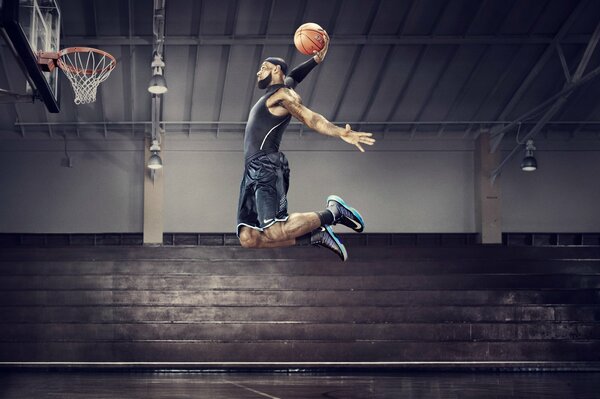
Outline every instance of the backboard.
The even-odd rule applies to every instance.
[[[23,89],[29,94],[37,94],[44,102],[49,112],[60,112],[59,97],[58,67],[44,73],[38,64],[36,54],[41,51],[50,52],[59,52],[61,19],[60,9],[57,0],[0,0],[0,31],[17,59],[27,79],[27,84]]]

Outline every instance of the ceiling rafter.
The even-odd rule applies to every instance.
[[[298,9],[297,13],[295,17],[295,21],[293,26],[299,26],[302,24],[304,16],[308,2],[308,0],[302,0]],[[291,62],[293,58],[297,51],[294,45],[288,45],[288,51],[285,60],[290,62],[291,67]]]
[[[575,8],[567,18],[553,39],[548,45],[540,57],[516,90],[498,115],[496,119],[505,120],[514,109],[531,84],[537,77],[554,53],[557,44],[563,42],[567,33],[584,8],[588,5],[589,1],[582,0]],[[499,146],[504,136],[504,133],[497,134],[491,144],[491,151],[495,152]]]
[[[49,129],[56,130],[66,134],[81,129],[90,134],[99,134],[105,139],[110,138],[110,132],[118,132],[129,131],[133,128],[137,130],[148,130],[152,125],[153,121],[115,121],[107,123],[109,135],[104,137],[103,130],[104,126],[103,122],[18,122],[13,126],[27,128],[30,133],[44,133]],[[478,121],[442,121],[438,120],[412,121],[393,121],[389,122],[381,121],[335,121],[331,122],[338,125],[344,123],[366,126],[368,130],[377,133],[382,133],[385,126],[390,126],[391,129],[419,125],[430,129],[422,129],[428,134],[426,138],[430,139],[440,138],[437,126],[442,126],[460,128],[465,127],[465,133],[460,136],[451,135],[447,138],[468,140],[470,133],[469,129],[478,126],[488,126],[499,121],[482,120]],[[160,122],[163,127],[168,127],[170,132],[185,132],[192,126],[191,132],[202,133],[214,132],[218,125],[224,125],[236,132],[242,132],[248,121],[203,121],[173,120]],[[580,124],[591,127],[597,132],[600,127],[600,120],[571,120],[569,121],[549,121],[548,125],[554,126],[554,131],[563,135],[568,134],[571,126]],[[301,122],[293,121],[289,124],[298,128],[302,126]],[[533,126],[537,121],[525,122],[524,125]],[[589,138],[600,141],[600,135]],[[389,137],[399,138],[393,135]],[[87,140],[92,136],[86,136]]]
[[[415,121],[419,121],[423,113],[430,101],[433,95],[444,75],[448,67],[451,63],[455,59],[458,52],[457,48],[447,55],[443,65],[438,74],[436,78],[434,83],[428,93],[417,114],[414,119]],[[417,125],[416,124],[412,126],[410,134],[412,138],[416,132]],[[441,136],[443,131],[441,128],[437,134]],[[391,111],[389,119],[394,115]]]
[[[479,102],[479,105],[476,109],[472,114],[471,118],[475,118],[484,106],[486,105],[490,98],[494,98],[495,92],[496,94],[502,84],[512,71],[510,67],[516,59],[514,56],[516,54],[520,51],[523,45],[519,45],[517,49],[513,53],[513,57],[511,57],[511,61],[509,63],[509,67],[505,68],[504,72],[499,76],[495,83],[493,88],[489,91],[482,101]],[[540,10],[529,28],[527,34],[531,35],[535,28],[539,23],[546,9],[548,8],[549,2],[546,2],[543,7],[540,8]],[[467,130],[470,131],[474,126],[470,125]]]
[[[102,90],[103,85],[98,86],[98,96],[97,101],[99,102],[101,113],[102,120],[104,124],[104,134],[107,138],[107,133],[106,116],[104,100],[103,89]],[[93,0],[92,3],[93,20],[93,24],[92,29],[95,36],[99,35],[98,34],[98,25],[97,0]]]
[[[355,50],[351,64],[351,66],[348,70],[344,78],[343,82],[350,82],[352,79],[358,66],[358,63],[362,55],[365,45],[359,45]],[[381,8],[382,0],[378,0],[372,7],[364,30],[365,35],[369,36],[375,21],[376,16]],[[343,101],[346,96],[350,84],[345,84],[342,90],[336,99],[332,114],[330,119],[336,120],[337,118]]]
[[[599,102],[588,112],[586,118],[585,116],[585,121],[588,122],[592,120],[592,118],[600,112],[600,102]],[[573,137],[577,136],[583,129],[586,125],[587,127],[589,125],[584,122],[580,123],[579,123],[572,133]],[[600,131],[596,134],[600,136]]]
[[[426,45],[421,47],[418,55],[412,66],[408,76],[403,86],[400,90],[387,116],[386,120],[391,120],[396,112],[399,106],[405,97],[407,89],[412,81],[417,69],[429,46]],[[439,10],[432,25],[431,33],[433,33],[438,25],[441,19],[445,13],[450,3],[451,2],[446,2]],[[427,98],[431,95],[437,82],[442,73],[440,71],[436,82],[429,91]],[[411,128],[410,138],[412,139],[416,131],[416,126]],[[384,134],[389,131],[389,124],[384,130]],[[423,104],[419,113],[422,111],[424,104]]]
[[[508,12],[515,18],[505,22],[500,35],[496,36],[487,34],[479,35],[473,30],[462,35],[446,35],[441,32],[456,32],[441,29],[447,26],[446,22],[457,24],[459,11],[465,11],[469,6],[468,15],[473,16],[479,6],[491,5],[491,1],[469,2],[461,5],[465,10],[451,10],[457,13],[445,13],[453,18],[434,21],[436,14],[447,2],[438,3],[436,7],[423,8],[418,2],[415,10],[415,2],[401,6],[391,5],[388,1],[377,0],[369,3],[360,14],[360,25],[355,25],[354,31],[357,35],[336,35],[334,29],[332,39],[336,49],[341,49],[345,51],[343,55],[338,51],[329,58],[338,65],[342,59],[347,60],[341,67],[342,74],[337,76],[335,82],[339,83],[343,78],[344,84],[340,84],[338,90],[321,92],[325,83],[324,79],[330,71],[327,67],[325,72],[319,70],[314,72],[303,97],[310,98],[317,102],[324,99],[332,111],[329,117],[333,122],[345,117],[346,95],[356,89],[356,86],[346,84],[364,77],[358,75],[365,66],[364,56],[375,54],[377,61],[369,71],[377,73],[377,69],[389,76],[393,74],[396,65],[401,61],[406,67],[406,74],[412,72],[414,77],[406,82],[400,81],[396,85],[404,84],[405,88],[399,92],[397,87],[388,88],[389,80],[376,86],[378,82],[372,82],[362,91],[355,115],[356,122],[362,123],[372,128],[374,132],[395,131],[395,127],[404,126],[396,131],[415,134],[425,130],[431,130],[429,125],[433,124],[442,127],[439,131],[443,138],[445,126],[455,126],[447,129],[445,133],[457,138],[456,130],[475,131],[479,122],[490,123],[494,126],[493,134],[497,133],[496,127],[501,128],[513,122],[507,118],[527,111],[525,99],[529,98],[529,91],[540,89],[538,94],[548,90],[538,86],[542,77],[561,82],[564,74],[567,79],[578,65],[573,65],[579,57],[572,59],[579,50],[583,54],[583,48],[579,44],[585,42],[592,37],[588,28],[589,19],[577,18],[571,27],[579,21],[585,22],[577,32],[588,32],[584,34],[571,34],[575,29],[568,29],[559,41],[556,32],[562,28],[578,7],[588,7],[579,12],[579,17],[593,9],[593,0],[584,0],[555,8],[553,0],[548,0],[531,7],[520,7],[519,10],[529,10],[529,16],[526,20],[517,16],[517,6],[510,11],[511,5],[519,4],[518,0],[509,2],[502,6],[496,4],[493,13],[489,6],[479,18],[479,26],[497,25],[501,16]],[[288,54],[287,60],[295,61],[301,58],[296,52],[291,40],[291,35],[272,34],[268,32],[276,32],[269,24],[276,24],[277,20],[271,21],[272,17],[279,18],[278,11],[284,0],[264,0],[260,5],[260,9],[254,8],[253,18],[263,18],[255,21],[253,35],[239,34],[242,15],[247,10],[238,3],[234,7],[236,15],[232,29],[228,29],[231,16],[227,8],[220,18],[218,35],[209,37],[203,30],[195,29],[197,20],[194,16],[193,28],[190,35],[171,37],[167,38],[167,44],[175,46],[186,45],[189,49],[180,49],[189,52],[189,58],[185,60],[189,68],[186,74],[194,73],[194,76],[186,76],[185,96],[182,96],[183,108],[180,115],[171,115],[191,123],[183,128],[188,130],[188,136],[199,131],[193,120],[195,99],[196,107],[205,94],[197,93],[194,99],[194,94],[201,82],[204,50],[197,46],[213,46],[209,49],[217,51],[214,62],[217,67],[214,83],[221,91],[210,100],[215,102],[210,105],[208,119],[214,117],[240,120],[236,114],[231,118],[227,116],[230,102],[242,100],[242,108],[246,101],[251,105],[255,85],[253,79],[241,81],[242,89],[249,87],[248,91],[239,91],[237,95],[230,95],[234,79],[235,65],[228,65],[238,59],[241,50],[245,56],[244,66],[255,58],[262,58],[271,45],[281,49],[282,55]],[[122,41],[124,51],[122,63],[124,75],[123,82],[123,92],[131,88],[131,99],[138,103],[137,106],[129,101],[129,94],[125,93],[119,103],[124,102],[126,119],[141,119],[145,113],[139,110],[140,99],[135,97],[135,87],[144,82],[137,82],[135,75],[143,71],[143,60],[139,59],[140,52],[147,48],[144,40],[150,38],[150,29],[146,32],[140,22],[132,15],[138,4],[129,0],[120,8],[129,7],[129,18],[118,21],[103,21],[103,3],[93,0],[83,8],[77,7],[77,13],[88,13],[86,19],[78,26],[73,26],[72,32],[87,32],[88,36],[76,44],[97,44],[100,48],[103,41],[111,37],[107,36],[94,38],[94,35],[110,32],[102,28],[108,23],[112,25],[120,24],[120,36],[112,36]],[[592,101],[591,94],[598,87],[595,82],[592,86],[576,93],[570,93],[575,88],[571,87],[561,95],[569,93],[569,102],[572,104],[576,97],[583,93],[582,99],[587,101],[576,106],[585,105],[585,109],[573,115],[577,121],[570,121],[579,125],[566,126],[548,121],[549,126],[559,125],[558,134],[564,134],[568,130],[575,133],[582,130],[586,133],[597,126],[590,120],[599,115],[593,111],[595,105]],[[100,121],[104,126],[104,137],[110,132],[108,119],[112,116],[107,103],[102,102],[102,91],[98,96],[101,103],[97,105],[97,115],[93,116],[81,108],[59,115],[55,118],[50,115],[29,115],[22,106],[18,107],[26,119],[44,122],[63,119],[81,121],[90,119]],[[549,45],[553,47],[550,51],[550,58],[537,76],[531,83],[520,100],[516,101],[513,111],[501,118],[498,114],[515,96],[525,81],[531,68],[539,60],[526,57],[529,61],[519,69],[520,74],[510,76],[509,66],[512,66],[513,74],[520,59],[510,60],[506,58],[514,58],[533,53],[534,57],[543,53]],[[414,120],[412,124],[394,121],[393,117],[399,115],[398,108],[405,104],[415,86],[414,78],[420,82],[424,73],[427,80],[427,89],[418,94],[419,100],[410,113]],[[433,102],[438,103],[439,89],[450,79],[458,80],[450,72],[457,72],[457,62],[465,65],[461,66],[461,79],[452,86],[454,89],[450,95],[444,97],[441,115],[436,113],[437,121],[426,121],[430,108]],[[420,19],[429,26],[433,22],[431,35],[405,36],[409,30],[404,27],[404,32],[388,35],[373,35],[373,32],[394,32],[399,26],[414,27]],[[300,0],[289,16],[286,12],[286,26],[291,24],[295,16],[302,19],[306,14],[306,7],[312,4],[306,0]],[[421,72],[423,65],[434,51],[442,56],[435,58],[438,65]],[[570,117],[568,111],[573,108],[562,108],[557,111],[551,119],[560,120]],[[486,72],[484,67],[491,61],[491,56],[500,61],[502,65],[496,65],[495,73]],[[45,124],[50,135],[61,132],[61,125]],[[458,126],[458,121],[443,120],[445,113],[447,118],[454,116],[467,120],[463,128]],[[397,18],[377,18],[389,10],[385,6],[390,6],[390,10],[396,11]],[[221,121],[215,121],[211,127],[212,131],[220,126],[221,132],[228,127]],[[17,126],[27,135],[30,131],[28,126],[15,124],[12,128],[18,133]],[[403,61],[404,49],[396,46],[405,46],[413,56]],[[546,111],[541,107],[536,113],[528,117],[538,119]],[[479,54],[480,48],[474,47],[478,45],[492,47],[487,53]],[[535,124],[527,121],[527,129],[521,131],[523,136]],[[335,16],[339,28],[343,18],[349,17],[344,13],[345,16]],[[337,5],[341,4],[342,12],[347,5],[346,0],[338,0]],[[548,35],[547,23],[551,19],[553,32]],[[224,1],[222,5],[232,7],[235,0]],[[74,36],[63,37],[62,44],[67,44]],[[468,21],[460,16],[460,26],[467,26]],[[371,121],[374,117],[381,121],[378,127]],[[467,103],[472,94],[477,94],[472,103]],[[535,27],[540,15],[543,15],[543,21]],[[78,124],[68,131],[73,134],[75,127],[84,125]],[[100,129],[92,128],[95,134],[100,133]],[[87,132],[87,128],[81,128],[82,135]],[[576,46],[567,46],[566,43],[576,43]],[[475,62],[477,63],[474,70],[469,71]],[[510,35],[510,32],[518,32],[520,35]],[[383,60],[385,64],[392,64],[385,66],[379,65]],[[444,73],[447,65],[452,69]],[[531,32],[547,32],[540,35]],[[552,101],[547,104],[546,108],[552,106]],[[475,118],[487,119],[478,122]],[[36,134],[40,134],[40,129],[35,129]],[[130,62],[127,62],[128,48]],[[466,51],[468,58],[462,58]],[[409,63],[418,60],[414,66]],[[264,18],[268,10],[269,18]],[[428,51],[423,46],[431,46]],[[331,2],[329,10],[335,4]],[[126,33],[128,21],[130,27]],[[375,109],[382,105],[384,109]],[[293,130],[298,131],[299,124]],[[65,104],[68,111],[70,104]],[[12,113],[13,108],[6,108]],[[126,107],[132,107],[128,112]],[[134,131],[140,131],[137,126]],[[439,49],[439,45],[446,46]],[[580,137],[587,138],[587,134]],[[364,110],[364,115],[359,114]],[[359,27],[365,27],[359,31]],[[392,110],[387,108],[393,106]],[[509,43],[509,48],[505,47]],[[394,106],[395,101],[398,105]]]
[[[130,42],[129,45],[130,71],[131,96],[131,109],[131,120],[134,120],[135,110],[136,76],[134,64],[135,46],[132,42],[133,32],[133,19],[134,15],[133,10],[133,5],[131,0],[128,0],[128,30]],[[132,126],[132,135],[134,135],[135,131]]]
[[[198,73],[198,69],[200,54],[200,47],[196,45],[195,50],[195,54],[193,68],[191,69],[193,72],[191,85],[191,93],[189,102],[190,104],[187,111],[188,119],[192,118],[194,107],[194,95],[196,91],[197,77]],[[194,15],[198,15],[198,19],[197,36],[200,37],[202,29],[202,10],[205,2],[201,0],[195,3],[194,3],[200,11],[200,12]],[[192,135],[191,134],[191,124],[188,130],[188,136]]]
[[[388,47],[380,65],[378,72],[376,76],[382,77],[375,82],[366,98],[367,98],[366,104],[363,110],[360,115],[360,120],[366,120],[367,117],[372,107],[375,98],[382,84],[384,79],[383,79],[389,68],[391,58],[397,46],[388,46]],[[362,125],[358,125],[355,130],[362,130]]]
[[[592,55],[600,39],[600,22],[598,22],[593,34],[575,71],[570,81],[565,82],[563,91],[581,81],[584,73],[588,65]],[[574,92],[571,90],[566,92],[556,99],[552,105],[544,114],[532,129],[523,137],[522,142],[526,142],[527,140],[532,138],[541,131],[541,130],[550,120],[564,105],[569,97]],[[492,182],[501,172],[503,167],[522,146],[522,143],[517,143],[512,150],[492,173],[491,176]],[[599,67],[595,70],[600,70]],[[588,76],[593,73],[592,71]]]
[[[318,87],[320,74],[323,68],[319,67],[312,73],[314,74],[313,83],[305,102],[308,106],[312,106],[312,101],[316,92],[316,88]],[[340,11],[342,4],[342,0],[336,0],[331,17],[330,17],[328,25],[326,30],[331,32],[335,32],[335,28],[337,21],[337,17],[339,17]],[[302,125],[300,129],[300,135],[302,135],[304,131],[304,125]]]
[[[422,46],[419,50],[419,52],[414,61],[409,72],[407,77],[404,82],[395,99],[386,119],[384,120],[390,120],[393,116],[398,108],[400,104],[405,97],[406,92],[409,85],[411,83],[420,63],[424,55],[427,46]],[[390,130],[386,128],[384,131],[384,134]],[[412,132],[411,137],[412,139]]]
[[[260,29],[261,33],[268,37],[268,31],[270,22],[273,16],[275,3],[276,0],[269,0],[270,2],[269,6],[266,13],[263,17]],[[265,57],[265,49],[266,45],[262,44],[264,45],[260,45],[256,48],[253,66],[254,66],[258,69],[261,62]],[[249,79],[249,83],[247,93],[249,93],[248,96],[247,106],[243,109],[250,110],[252,106],[254,89],[256,86],[256,79]],[[254,77],[256,76],[252,75]]]
[[[570,97],[570,101],[575,101],[583,95],[583,90],[578,90],[573,92],[573,93]],[[583,57],[586,48],[582,48],[578,50],[576,55],[572,57],[572,60],[581,60],[581,57]],[[562,107],[557,113],[554,117],[559,118],[565,113],[567,107]],[[570,79],[566,79],[564,85],[563,83],[563,88],[568,82],[572,81],[573,76],[569,71]],[[563,74],[564,76],[564,72],[563,70]]]
[[[362,113],[360,115],[360,120],[365,120],[367,117],[372,107],[375,97],[379,91],[383,82],[386,73],[389,68],[392,55],[396,49],[396,45],[391,44],[386,51],[386,52],[376,76],[382,77],[376,81],[367,97],[368,99]],[[413,0],[403,18],[400,22],[394,37],[402,37],[406,22],[409,16],[415,8],[416,0]],[[355,130],[362,130],[362,125],[358,125]]]
[[[404,125],[409,126],[414,124],[421,125],[465,125],[471,123],[476,124],[505,123],[509,121],[491,120],[434,120],[412,121],[381,121],[351,120],[347,123],[375,125]],[[16,122],[14,126],[72,126],[79,125],[81,126],[102,125],[104,122],[89,122]],[[248,121],[214,121],[210,120],[200,121],[181,120],[179,121],[163,121],[162,124],[176,124],[185,125],[189,124],[202,125],[218,124],[231,125],[245,125]],[[558,125],[569,125],[581,123],[588,125],[596,125],[600,126],[600,120],[593,120],[573,120],[551,121],[547,124]],[[148,124],[152,121],[107,121],[107,124],[113,125]],[[540,120],[532,120],[521,123],[524,125],[535,125]],[[298,121],[293,121],[289,124],[302,124]],[[341,123],[344,121],[332,121],[332,123]]]
[[[479,17],[482,12],[488,4],[488,0],[486,0],[479,3],[479,7],[473,16],[469,25],[465,31],[465,36],[469,34],[473,28],[473,26]],[[456,102],[456,97],[454,97],[452,104],[448,107],[448,111],[446,113],[446,119],[448,116],[448,114],[453,107]],[[438,137],[441,137],[444,132],[444,126],[440,126],[440,128],[438,131]],[[453,57],[458,56],[458,51],[461,47],[459,45],[454,52]],[[453,58],[453,62],[454,60],[456,58]]]
[[[456,105],[463,101],[474,77],[481,67],[481,60],[483,60],[490,50],[491,46],[487,45],[481,50],[481,52],[473,64],[471,69],[468,75],[460,89],[458,93],[452,102],[446,113],[444,119],[448,119],[448,118],[454,109]],[[506,12],[498,23],[496,30],[499,30],[506,21],[509,15],[511,10],[515,3],[514,2],[510,9],[507,9]],[[472,22],[467,31],[467,35],[472,28],[476,18],[474,18]],[[469,125],[467,127],[468,132],[473,128]]]
[[[227,70],[228,72],[231,56],[231,45],[225,47],[222,59],[226,63],[222,64],[226,66],[220,74],[218,87],[221,87],[216,102],[218,107],[215,113],[216,117],[215,120],[220,122],[221,118],[225,88],[227,81]],[[238,6],[239,0],[234,0],[228,14],[227,30],[233,36],[238,15]],[[219,125],[217,125],[216,135],[218,136],[219,130]]]
[[[519,117],[509,122],[499,122],[502,120],[498,119],[496,123],[500,124],[507,123],[501,130],[492,131],[492,138],[504,134],[515,126],[520,123],[522,124],[533,115],[539,114],[541,110],[542,110],[551,104],[557,99],[585,84],[600,75],[600,65],[575,82],[569,82],[562,90],[548,98],[533,108],[523,114]]]
[[[437,36],[421,35],[406,35],[402,36],[390,35],[337,35],[332,36],[337,46],[350,45],[533,45],[554,44],[554,36],[544,35],[474,35],[470,36],[454,35],[441,35]],[[222,35],[182,36],[170,36],[166,38],[165,44],[170,46],[217,45],[289,45],[291,39],[289,34],[280,34],[267,36],[259,35]],[[126,36],[102,36],[98,37],[78,36],[67,36],[61,41],[65,45],[78,45],[85,46],[95,44],[100,46],[113,45],[121,45],[152,46],[153,39],[152,35],[135,35],[130,38]],[[589,40],[591,35],[583,34],[573,34],[562,38],[560,43],[569,44],[586,44]]]
[[[560,43],[556,43],[556,50],[559,57],[565,78],[566,82],[571,80],[571,76],[569,68],[567,64],[565,56]]]

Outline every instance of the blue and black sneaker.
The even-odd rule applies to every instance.
[[[329,249],[338,255],[343,261],[347,261],[348,255],[345,247],[334,233],[330,226],[322,227],[311,235],[311,244]]]
[[[327,199],[327,207],[333,214],[335,219],[333,224],[341,224],[350,228],[357,232],[362,232],[364,229],[364,222],[362,217],[357,210],[347,205],[341,197],[334,195],[330,195]]]

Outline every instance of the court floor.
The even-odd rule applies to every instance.
[[[523,372],[502,372],[498,373],[480,372],[413,372],[391,373],[337,373],[317,374],[295,373],[251,373],[113,372],[57,372],[5,371],[0,373],[0,397],[5,398],[207,398],[215,399],[228,398],[434,398],[600,398],[600,372],[547,372],[543,373]]]

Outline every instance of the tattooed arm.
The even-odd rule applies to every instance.
[[[303,105],[300,97],[294,90],[287,88],[282,88],[275,93],[270,99],[274,105],[282,107],[297,119],[310,128],[322,134],[335,137],[339,137],[346,142],[356,146],[360,151],[365,152],[361,144],[372,145],[376,141],[371,137],[373,133],[357,132],[351,130],[350,125],[346,124],[345,129],[337,126],[332,123],[320,114],[313,111]]]

